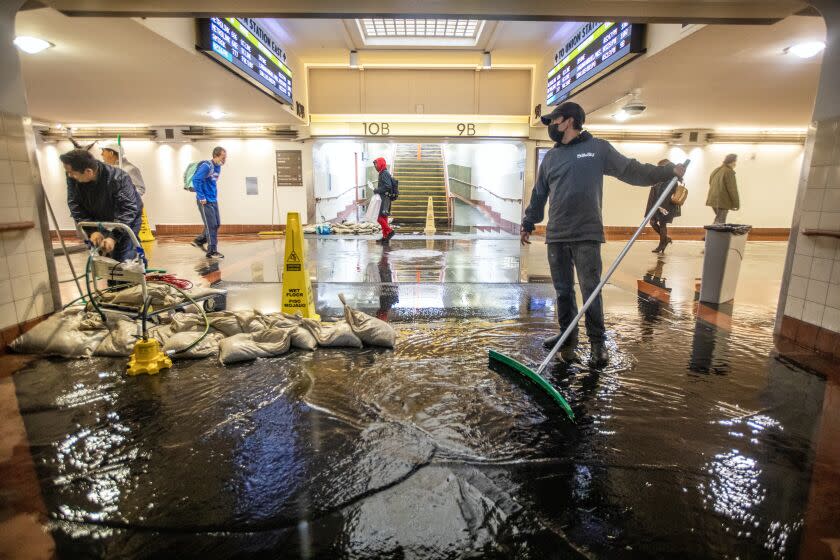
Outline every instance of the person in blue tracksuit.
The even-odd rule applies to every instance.
[[[204,232],[193,240],[192,245],[203,249],[203,245],[207,243],[206,254],[207,258],[225,258],[217,249],[217,237],[220,224],[220,218],[217,194],[217,182],[221,171],[221,167],[226,161],[226,150],[218,145],[213,150],[211,160],[201,162],[193,175],[192,182],[196,197],[198,207],[205,227]]]

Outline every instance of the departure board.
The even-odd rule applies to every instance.
[[[199,49],[272,95],[291,105],[292,101],[292,72],[285,63],[285,54],[254,21],[246,18],[215,18],[203,18],[198,20],[199,32]]]
[[[580,33],[555,55],[555,65],[547,75],[547,106],[555,105],[603,77],[612,70],[634,58],[644,51],[643,42],[644,25],[624,22],[606,22],[598,24],[589,24],[582,29],[585,33]]]

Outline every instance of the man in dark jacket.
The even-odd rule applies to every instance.
[[[524,215],[521,233],[521,244],[528,244],[536,225],[543,220],[546,202],[550,201],[546,237],[550,270],[557,297],[557,317],[562,332],[568,328],[577,311],[572,270],[576,269],[584,301],[591,295],[600,280],[602,268],[600,245],[605,242],[602,213],[603,177],[609,175],[636,186],[649,186],[676,176],[682,176],[685,170],[682,165],[653,166],[622,156],[609,142],[594,137],[582,129],[586,114],[577,103],[565,102],[541,119],[555,145],[546,155],[539,169],[530,204]],[[609,355],[606,349],[602,299],[600,294],[586,312],[586,331],[591,343],[590,367],[602,367],[608,363]],[[575,360],[578,335],[576,328],[561,350],[561,355],[565,361]],[[559,335],[544,341],[545,348],[552,348],[559,339]]]
[[[387,168],[387,164],[384,158],[381,157],[374,160],[374,167],[379,173],[378,183],[374,193],[379,195],[381,199],[381,205],[377,221],[381,225],[383,237],[376,243],[388,243],[395,233],[388,223],[388,217],[390,213],[391,204],[395,193],[394,180]]]
[[[59,156],[67,174],[67,201],[72,216],[75,222],[116,222],[125,224],[137,235],[141,226],[142,200],[128,174],[122,170],[98,161],[87,151],[82,149],[76,149]],[[130,239],[122,231],[88,230],[89,237],[94,246],[101,248],[104,253],[121,262],[134,258],[136,253]]]

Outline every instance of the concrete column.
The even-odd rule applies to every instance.
[[[813,120],[810,128],[791,232],[791,236],[780,297],[776,328],[776,334],[801,346],[815,350],[831,359],[840,359],[840,238],[828,236],[805,236],[804,232],[818,230],[840,233],[840,4],[834,0],[812,0],[811,4],[822,13],[827,27],[827,36]]]

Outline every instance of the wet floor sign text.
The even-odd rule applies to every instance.
[[[321,319],[315,311],[314,300],[309,276],[305,262],[305,247],[299,213],[290,211],[287,215],[285,247],[282,280],[282,311],[287,313],[298,314],[306,318]]]

